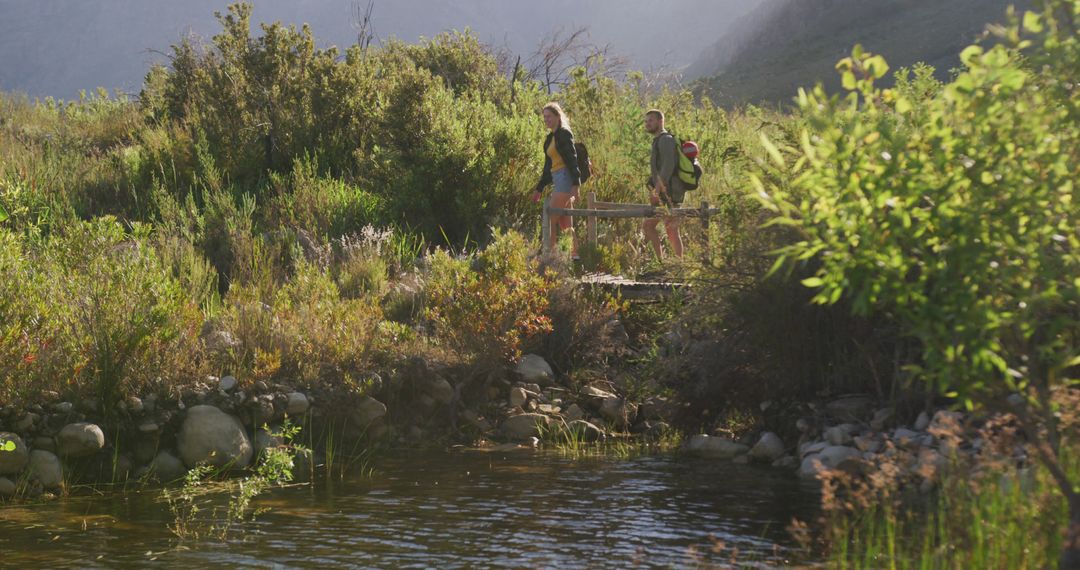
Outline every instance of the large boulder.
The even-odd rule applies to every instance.
[[[35,450],[30,452],[29,463],[29,470],[32,476],[36,478],[42,485],[46,489],[55,489],[61,486],[63,479],[63,474],[60,459],[54,454],[48,451],[40,450]]]
[[[706,457],[724,459],[732,459],[749,451],[749,448],[745,445],[723,437],[711,437],[705,434],[699,434],[691,437],[685,448],[687,452],[699,455]]]
[[[581,439],[587,442],[594,442],[605,438],[605,432],[595,425],[587,421],[581,419],[572,421],[567,424],[567,429]]]
[[[455,392],[454,387],[445,378],[439,377],[435,377],[430,381],[428,389],[428,394],[436,403],[444,405],[449,405],[453,400]]]
[[[600,406],[600,415],[617,427],[624,428],[633,423],[637,415],[638,409],[637,405],[623,398],[611,397],[603,400]]]
[[[369,396],[364,396],[357,405],[352,413],[352,417],[357,424],[362,428],[366,428],[374,422],[387,414],[387,406],[378,400]]]
[[[8,478],[4,477],[0,477],[0,498],[9,498],[14,496],[17,491],[17,486],[15,482]]]
[[[187,469],[182,461],[170,452],[162,450],[155,456],[150,465],[152,474],[160,482],[167,483],[181,479],[187,473]]]
[[[29,450],[20,437],[14,433],[6,432],[0,432],[0,476],[5,475],[13,475],[18,473],[26,467],[29,461]]]
[[[510,391],[508,399],[509,405],[512,407],[523,407],[528,400],[529,394],[523,387],[513,387]]]
[[[516,371],[523,379],[527,383],[535,383],[541,386],[549,386],[553,384],[555,379],[554,373],[550,365],[540,356],[533,354],[525,354],[516,367]]]
[[[291,392],[286,395],[287,400],[286,409],[286,413],[293,417],[301,416],[307,413],[310,406],[310,402],[306,395],[300,392]]]
[[[860,462],[863,455],[854,448],[843,446],[829,446],[819,453],[807,455],[803,460],[799,470],[799,476],[808,479],[816,479],[822,471],[838,469],[847,470],[855,470]]]
[[[503,421],[500,427],[503,435],[508,439],[516,441],[526,440],[531,437],[538,437],[540,434],[540,426],[549,426],[552,421],[551,417],[541,414],[523,414],[512,416]]]
[[[61,456],[75,458],[88,457],[103,449],[105,444],[105,436],[100,427],[95,424],[82,422],[65,425],[57,436],[57,448]]]
[[[749,452],[749,457],[756,461],[772,463],[785,455],[785,447],[778,435],[772,432],[766,432],[761,435],[759,440]]]
[[[250,462],[253,452],[252,446],[241,422],[236,418],[225,413],[216,407],[205,405],[198,405],[189,409],[177,438],[180,457],[190,469],[204,462],[219,467],[246,467]]]

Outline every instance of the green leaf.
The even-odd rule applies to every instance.
[[[5,221],[9,218],[9,214],[8,213],[4,208],[2,204],[0,204],[0,222],[4,222]]]
[[[1023,26],[1026,31],[1036,34],[1043,32],[1043,26],[1040,15],[1036,13],[1028,11],[1023,15]]]
[[[809,288],[816,288],[820,287],[824,284],[824,280],[819,277],[812,277],[801,280],[801,284]]]
[[[973,67],[977,62],[974,60],[983,54],[983,49],[977,45],[971,45],[963,50],[960,55],[961,60],[967,67]]]
[[[765,149],[777,166],[782,168],[786,168],[786,163],[778,148],[774,145],[763,132],[760,137],[760,138]]]
[[[0,451],[13,452],[16,450],[16,444],[13,440],[9,440],[4,442],[2,446],[0,446]]]
[[[844,89],[849,90],[854,90],[857,85],[856,77],[852,71],[845,71],[842,75],[842,85]]]

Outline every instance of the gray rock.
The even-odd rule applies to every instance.
[[[522,407],[528,399],[528,391],[527,393],[523,387],[515,387],[510,390],[508,401],[511,407]]]
[[[870,397],[859,395],[852,395],[837,399],[826,404],[825,408],[828,413],[843,421],[860,421],[872,411],[874,402]]]
[[[526,354],[516,366],[515,371],[528,383],[535,383],[545,387],[553,384],[555,379],[553,370],[547,362],[540,356],[533,354]]]
[[[250,462],[254,450],[240,421],[213,406],[199,405],[189,409],[177,437],[180,456],[187,467],[194,467],[202,463],[208,463],[217,467],[233,466],[238,467],[246,467]]]
[[[730,459],[748,452],[749,448],[745,445],[736,442],[727,438],[721,437],[713,437],[703,434],[691,436],[685,448],[687,452],[711,458]]]
[[[585,418],[585,413],[583,409],[575,403],[570,405],[566,410],[563,415],[566,420],[571,422],[576,420],[580,420]]]
[[[882,442],[878,438],[871,436],[856,436],[853,440],[854,445],[859,451],[866,452],[873,454],[880,452],[883,446]]]
[[[600,409],[600,415],[611,423],[620,428],[624,428],[629,425],[632,424],[637,414],[637,405],[623,398],[612,397],[603,400]]]
[[[824,435],[825,439],[830,445],[837,446],[847,445],[852,442],[851,434],[853,425],[848,424],[842,424],[842,425],[831,427],[825,430]]]
[[[365,428],[377,420],[386,415],[387,411],[386,405],[376,399],[369,396],[364,396],[356,407],[352,417],[361,428]]]
[[[819,453],[831,445],[825,441],[819,441],[817,442],[807,442],[801,445],[800,444],[799,452],[800,458],[804,458],[809,455]]]
[[[775,468],[780,468],[790,470],[796,470],[799,466],[799,460],[792,456],[787,455],[774,461],[771,466]]]
[[[590,385],[585,387],[582,393],[587,397],[603,400],[614,398],[616,398],[616,395],[610,392],[595,386]]]
[[[654,396],[649,398],[640,405],[639,412],[643,419],[669,421],[675,416],[678,411],[678,405],[667,398],[658,396]]]
[[[922,434],[919,433],[906,428],[896,428],[892,434],[892,439],[902,445],[909,445],[918,443]]]
[[[231,375],[227,375],[222,377],[218,382],[220,390],[226,392],[230,392],[236,388],[238,384],[238,379]]]
[[[871,429],[875,431],[882,431],[893,415],[893,411],[888,408],[877,409],[870,422]]]
[[[809,455],[804,458],[799,469],[799,476],[808,479],[815,479],[823,470],[842,469],[849,469],[860,461],[862,456],[856,449],[844,446],[830,446],[818,453]]]
[[[959,427],[961,426],[964,418],[964,414],[957,411],[939,410],[934,415],[927,428],[932,430],[939,429],[947,429],[954,426]]]
[[[60,402],[53,405],[52,408],[54,412],[62,414],[70,413],[74,410],[74,405],[70,402]]]
[[[742,454],[744,455],[739,455],[733,458],[732,462],[736,464],[750,464],[750,457],[746,454]]]
[[[279,436],[264,428],[259,428],[256,432],[253,442],[254,446],[254,452],[257,457],[259,455],[268,448],[275,448],[284,444],[283,439]]]
[[[100,427],[91,423],[81,422],[66,425],[62,428],[57,437],[57,447],[61,456],[74,458],[87,457],[96,453],[105,447],[105,436]]]
[[[26,445],[18,435],[8,432],[0,432],[0,447],[5,447],[13,443],[15,447],[10,451],[0,450],[0,475],[15,475],[22,471],[27,465],[29,461],[30,452]]]
[[[17,491],[17,487],[14,481],[5,477],[0,477],[0,498],[9,498],[14,496]]]
[[[63,479],[63,475],[62,466],[59,458],[51,452],[40,450],[35,450],[30,452],[29,465],[29,471],[42,485],[46,489],[55,489],[61,486]]]
[[[800,433],[807,433],[812,427],[811,423],[808,419],[804,418],[799,418],[796,422],[796,427]]]
[[[24,433],[31,429],[36,424],[40,417],[38,414],[32,412],[28,412],[20,418],[15,424],[15,430],[19,432]]]
[[[291,392],[286,395],[287,398],[286,413],[290,416],[296,417],[305,415],[310,407],[310,403],[306,395],[300,392]]]
[[[187,469],[182,461],[170,452],[161,450],[154,458],[150,465],[150,473],[159,481],[163,483],[169,483],[183,478],[187,474]]]
[[[239,348],[241,344],[232,334],[227,331],[221,330],[211,332],[204,337],[204,341],[208,351],[222,353]]]
[[[40,449],[56,453],[57,449],[56,443],[54,438],[50,436],[39,436],[34,438],[31,446],[35,449]]]
[[[135,396],[129,396],[125,401],[125,405],[128,411],[133,414],[141,414],[145,410],[145,406],[142,399]]]
[[[594,442],[605,438],[605,434],[603,430],[591,423],[584,420],[576,420],[568,423],[567,428],[569,431],[577,435],[587,442]]]
[[[434,379],[430,382],[429,389],[429,395],[437,404],[448,405],[453,401],[455,391],[453,386],[444,378],[439,377]]]
[[[930,418],[928,414],[923,410],[918,416],[913,426],[915,431],[924,431],[929,427],[930,423]]]
[[[784,456],[785,452],[785,447],[779,436],[772,432],[766,432],[761,435],[759,440],[749,452],[749,457],[755,461],[768,462],[770,463]]]
[[[152,420],[146,420],[138,425],[138,429],[140,433],[147,434],[151,434],[157,432],[160,428],[156,422]]]
[[[539,426],[550,426],[551,422],[551,418],[542,414],[520,414],[522,415],[512,416],[504,420],[500,428],[504,436],[510,440],[519,441],[528,439],[530,437],[537,437],[541,434]]]

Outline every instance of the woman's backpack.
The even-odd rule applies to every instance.
[[[580,175],[580,181],[583,185],[591,176],[592,172],[592,165],[587,148],[584,143],[578,142],[574,144],[577,156],[578,167]]]

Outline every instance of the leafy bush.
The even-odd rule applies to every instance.
[[[802,135],[800,158],[790,167],[777,146],[767,143],[776,166],[791,169],[797,202],[783,188],[756,182],[763,203],[777,214],[775,223],[797,227],[805,237],[782,251],[785,259],[818,259],[821,269],[802,283],[817,290],[816,302],[834,303],[847,296],[856,312],[884,311],[896,317],[904,333],[918,340],[922,358],[911,368],[946,395],[956,397],[968,406],[1006,407],[1006,397],[1014,393],[1027,401],[1017,408],[1042,458],[1058,478],[1072,511],[1070,566],[1080,561],[1080,497],[1057,461],[1063,435],[1051,394],[1061,386],[1074,386],[1080,351],[1080,191],[1080,93],[1069,79],[1080,64],[1080,43],[1075,28],[1080,1],[1055,0],[999,29],[1001,42],[988,49],[972,45],[960,55],[966,69],[924,104],[916,106],[903,92],[879,89],[875,84],[889,69],[883,58],[856,50],[838,65],[848,95],[829,97],[819,88],[799,95],[799,106],[809,128]]]
[[[433,323],[435,335],[462,357],[472,362],[495,368],[520,356],[521,340],[551,329],[550,318],[547,314],[548,294],[554,285],[552,274],[537,272],[537,262],[528,259],[526,242],[520,234],[511,232],[503,234],[497,233],[491,246],[473,256],[455,258],[443,249],[432,255],[426,291],[426,316]]]

